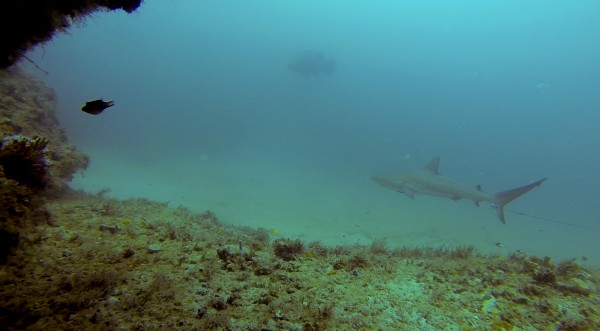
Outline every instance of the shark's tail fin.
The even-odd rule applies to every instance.
[[[501,222],[505,224],[504,211],[504,206],[509,203],[515,199],[528,192],[534,188],[542,184],[547,178],[543,178],[533,183],[516,188],[498,193],[494,195],[495,200],[494,204],[497,210],[498,217]]]

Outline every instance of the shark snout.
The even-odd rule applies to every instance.
[[[370,179],[377,183],[379,185],[386,188],[392,189],[396,189],[395,185],[389,180],[386,179],[378,176],[371,176]]]

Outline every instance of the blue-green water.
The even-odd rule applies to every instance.
[[[58,92],[61,121],[71,141],[93,157],[90,169],[72,183],[74,187],[92,191],[109,187],[114,198],[149,197],[198,210],[213,209],[225,222],[278,229],[285,236],[322,240],[328,243],[368,242],[384,236],[390,246],[405,245],[472,244],[485,251],[503,253],[518,250],[561,258],[587,256],[593,264],[600,264],[599,186],[600,132],[597,128],[600,106],[600,3],[596,1],[384,1],[372,2],[346,1],[146,1],[135,14],[100,12],[28,55],[50,75],[31,69]],[[381,188],[369,180],[370,175],[420,168],[435,155],[441,155],[440,173],[470,185],[480,184],[490,194],[548,176],[548,182],[510,204],[507,208],[545,219],[507,213],[507,225],[500,224],[489,204],[477,208],[470,202],[419,196],[414,200]],[[314,50],[336,59],[336,71],[331,75],[307,76],[291,71],[287,64],[301,51]],[[117,103],[97,117],[79,111],[84,102],[100,98]]]

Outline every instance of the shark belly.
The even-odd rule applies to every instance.
[[[433,196],[444,197],[454,200],[466,199],[474,201],[477,203],[481,201],[494,201],[495,198],[482,192],[475,188],[466,186],[448,178],[441,176],[432,177],[424,176],[420,178],[416,178],[410,183],[406,183],[406,187],[410,189],[415,193]]]

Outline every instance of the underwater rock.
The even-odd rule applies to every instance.
[[[335,72],[336,66],[335,58],[327,57],[322,53],[314,51],[304,51],[295,55],[291,60],[288,65],[291,70],[299,74],[305,75],[316,76],[323,74],[330,76]]]
[[[162,247],[158,244],[151,244],[147,246],[147,252],[151,254],[157,253],[160,252],[161,248]]]
[[[5,264],[8,256],[11,252],[12,248],[18,245],[19,241],[19,220],[25,215],[29,208],[30,190],[25,187],[19,185],[13,180],[9,180],[0,175],[0,265]]]
[[[48,168],[47,189],[63,189],[77,171],[85,169],[89,162],[89,158],[68,142],[64,132],[61,128],[55,115],[58,111],[55,93],[42,82],[18,68],[11,68],[7,70],[0,70],[0,140],[4,137],[43,137],[47,142],[45,153],[45,157]]]
[[[113,306],[119,303],[120,299],[118,297],[112,296],[107,299],[106,298],[106,302],[107,306]]]
[[[48,170],[45,152],[48,141],[41,137],[30,138],[22,136],[8,136],[0,139],[0,260],[0,264],[4,264],[13,247],[19,243],[19,228],[26,222],[34,219],[33,214],[41,204],[35,193],[46,188],[48,177]]]
[[[109,225],[101,224],[99,228],[100,231],[104,231],[109,233],[111,234],[115,234],[119,232],[122,228],[117,224],[110,226],[112,225]]]
[[[481,311],[487,314],[494,313],[492,314],[497,314],[498,311],[497,302],[496,298],[494,296],[490,296],[490,298],[489,298],[483,302],[482,306]]]
[[[43,207],[44,199],[68,188],[66,184],[78,170],[87,168],[88,158],[69,143],[55,116],[56,110],[56,99],[53,91],[18,68],[11,68],[7,70],[0,70],[0,264],[4,264],[15,247],[19,245],[25,233],[35,231],[35,227],[52,219]]]
[[[22,58],[26,52],[38,44],[49,41],[56,33],[67,30],[73,22],[83,21],[85,17],[97,11],[104,10],[123,10],[130,13],[136,10],[141,4],[142,0],[103,0],[81,1],[46,1],[24,0],[5,0],[0,3],[0,30],[2,34],[2,47],[0,47],[0,68],[6,68],[12,65]]]

